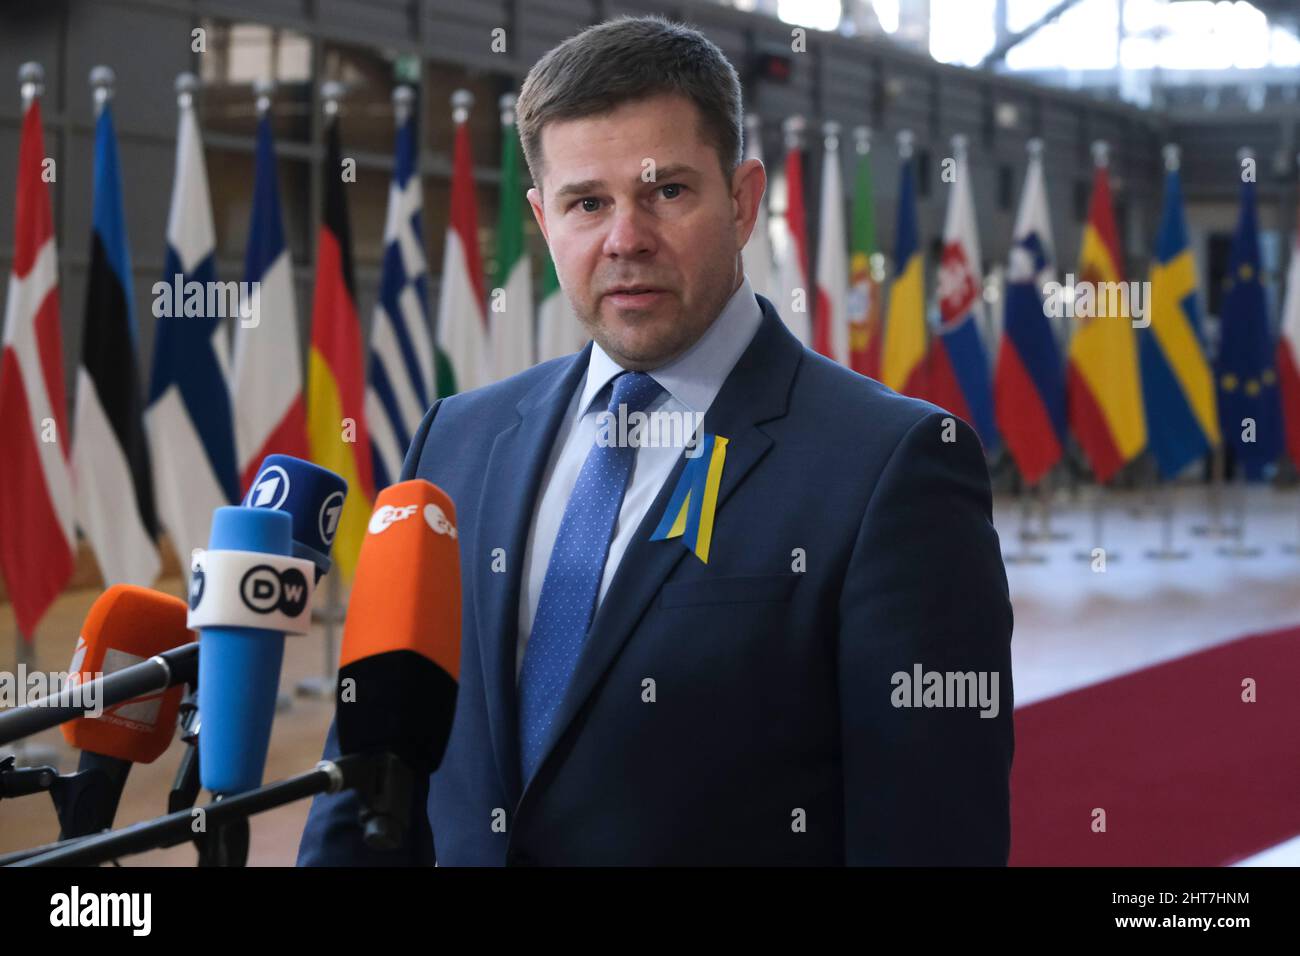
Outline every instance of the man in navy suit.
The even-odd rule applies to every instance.
[[[740,262],[767,183],[759,160],[742,161],[739,78],[716,46],[695,31],[653,17],[617,19],[589,29],[552,50],[529,72],[516,111],[534,188],[527,193],[575,312],[594,341],[580,352],[433,405],[413,439],[401,477],[428,479],[456,502],[463,586],[461,683],[445,758],[418,796],[416,833],[402,851],[369,851],[362,842],[355,797],[317,797],[301,843],[299,864],[808,864],[1003,865],[1009,852],[1009,777],[1013,750],[1010,606],[981,445],[972,428],[929,403],[904,397],[805,348],[787,329],[773,303],[752,289]],[[726,439],[719,479],[695,487],[707,551],[659,533],[687,464],[705,449],[610,440],[607,414],[703,416],[702,435]],[[332,727],[325,755],[338,754]]]

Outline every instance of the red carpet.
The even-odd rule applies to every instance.
[[[1241,639],[1016,710],[1016,747],[1012,778],[1012,865],[1213,866],[1229,864],[1300,834],[1300,627]],[[1254,678],[1257,702],[1242,702],[1244,678]],[[1094,807],[1105,809],[1106,832],[1093,832]]]

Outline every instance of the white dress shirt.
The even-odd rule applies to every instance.
[[[610,381],[625,370],[593,341],[586,376],[572,398],[558,430],[533,511],[521,578],[516,678],[521,670],[526,643],[534,622],[545,574],[567,504],[586,458],[597,440],[599,414],[608,406]],[[665,390],[645,410],[705,414],[759,327],[763,315],[746,276],[712,325],[693,346],[666,364],[648,372]],[[641,445],[636,451],[633,470],[615,525],[597,598],[597,608],[603,599],[627,547],[682,452],[681,447]]]

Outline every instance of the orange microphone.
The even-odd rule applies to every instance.
[[[421,478],[386,487],[379,495],[361,549],[344,626],[338,676],[336,727],[341,754],[393,754],[413,776],[428,775],[438,768],[450,734],[458,686],[461,642],[461,591],[459,545],[454,504],[445,492]],[[405,828],[402,821],[385,820],[382,813],[367,822],[367,837],[375,845],[391,845]],[[405,791],[409,779],[389,785]]]
[[[78,776],[85,775],[73,802],[59,808],[64,837],[84,835],[111,826],[131,763],[151,763],[165,751],[173,738],[183,686],[178,685],[148,693],[103,710],[96,716],[83,716],[60,725],[66,742],[82,751]],[[87,688],[99,674],[112,674],[194,641],[196,635],[186,627],[187,603],[176,597],[146,588],[121,584],[110,587],[96,600],[86,618],[69,667],[70,681]]]

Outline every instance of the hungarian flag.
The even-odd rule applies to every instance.
[[[336,113],[327,120],[324,202],[323,215],[318,235],[318,256],[313,301],[311,346],[308,359],[307,432],[312,460],[345,478],[349,490],[338,523],[333,549],[336,562],[345,578],[351,578],[366,530],[374,495],[369,438],[365,414],[364,347],[356,307],[349,222],[342,178],[342,162],[338,118]]]
[[[881,285],[876,271],[879,260],[874,216],[875,201],[871,168],[869,140],[863,135],[858,138],[851,228],[850,287],[847,303],[850,341],[850,367],[861,374],[878,379],[880,375],[881,319]]]
[[[1300,229],[1298,229],[1292,251],[1287,277],[1282,323],[1277,352],[1277,365],[1281,389],[1286,449],[1293,463],[1300,469]]]
[[[74,499],[68,458],[57,261],[49,190],[42,173],[47,155],[43,144],[39,100],[34,94],[26,101],[20,136],[15,211],[14,255],[6,302],[3,347],[0,357],[0,562],[21,637],[31,641],[35,627],[73,573]]]
[[[208,545],[213,510],[239,501],[239,479],[235,450],[233,412],[228,383],[229,351],[225,317],[210,306],[207,291],[216,287],[215,238],[202,143],[190,92],[180,92],[175,174],[166,233],[165,272],[155,291],[163,291],[162,306],[155,299],[156,322],[148,404],[146,415],[158,516],[185,568],[192,550]]]
[[[303,458],[307,453],[303,383],[291,259],[284,238],[270,114],[265,110],[257,126],[255,178],[250,230],[245,260],[245,281],[252,292],[251,315],[240,314],[236,325],[232,376],[238,458],[242,489],[248,489],[264,457],[275,452]]]
[[[76,484],[76,520],[92,546],[106,586],[122,583],[149,586],[160,571],[152,482],[136,356],[138,337],[132,309],[133,298],[130,255],[126,235],[115,134],[110,103],[105,101],[96,122],[92,234],[81,361],[77,376],[72,461]]]
[[[1073,304],[1076,312],[1067,363],[1067,406],[1070,425],[1099,483],[1106,483],[1126,464],[1142,452],[1148,443],[1135,332],[1125,300],[1111,293],[1123,279],[1121,255],[1106,166],[1099,162],[1095,169],[1092,195],[1080,253],[1079,282]],[[1088,298],[1093,301],[1085,311]]]
[[[922,252],[920,247],[913,164],[909,150],[902,157],[902,162],[895,250],[896,271],[892,281],[882,343],[880,380],[887,386],[901,393],[917,396],[923,395],[924,360],[927,346],[924,310],[924,283]]]
[[[844,200],[840,169],[838,128],[837,124],[827,124],[824,146],[816,291],[813,337],[816,351],[846,366],[849,358],[849,342],[847,306],[848,274],[843,209]]]
[[[543,270],[540,302],[538,308],[538,340],[539,362],[571,354],[582,349],[589,338],[560,285],[553,260],[548,253]]]
[[[398,479],[405,454],[422,419],[435,398],[435,358],[428,316],[428,273],[421,222],[423,212],[421,183],[417,167],[417,135],[410,87],[400,87],[394,92],[397,120],[393,175],[389,190],[384,233],[384,252],[378,299],[372,318],[365,412],[369,431],[375,491],[380,491]]]
[[[742,252],[744,272],[755,292],[771,300],[775,300],[779,293],[775,286],[769,219],[767,207],[767,189],[760,199],[753,230]],[[747,114],[745,118],[745,159],[762,159],[761,120],[756,114]]]
[[[1220,444],[1213,374],[1203,348],[1199,317],[1196,270],[1185,226],[1179,172],[1175,167],[1166,172],[1164,205],[1150,274],[1149,327],[1139,330],[1139,357],[1150,448],[1162,475],[1170,479]]]
[[[533,306],[531,280],[531,265],[526,249],[524,229],[524,196],[520,172],[520,143],[514,117],[514,95],[506,94],[502,99],[502,137],[503,147],[497,239],[497,268],[490,312],[492,347],[496,379],[503,379],[531,367],[534,363]]]
[[[1271,340],[1265,295],[1260,279],[1260,260],[1254,182],[1243,181],[1239,218],[1232,245],[1222,307],[1220,345],[1216,368],[1221,426],[1225,442],[1231,447],[1248,480],[1260,480],[1282,450],[1281,406],[1274,360],[1277,348]]]
[[[477,210],[468,123],[468,107],[456,106],[454,118],[455,125],[450,218],[446,235],[436,327],[438,354],[438,393],[440,397],[477,388],[490,382],[483,271],[478,242]],[[460,98],[466,102],[463,91],[457,91],[452,100]]]
[[[1024,187],[1014,227],[1005,294],[1003,329],[994,380],[994,399],[997,424],[1011,456],[1026,483],[1034,486],[1061,459],[1067,435],[1064,376],[1056,336],[1044,307],[1043,287],[1055,280],[1054,248],[1041,155],[1041,141],[1032,141]]]
[[[926,357],[926,398],[971,424],[977,432],[986,451],[997,448],[1001,442],[994,416],[989,358],[979,328],[985,321],[980,251],[968,162],[964,147],[955,149],[956,167],[945,223],[943,245],[937,277],[941,324]]]
[[[812,346],[812,332],[809,297],[810,292],[805,208],[803,190],[803,171],[802,152],[795,143],[787,151],[784,168],[784,177],[786,192],[786,208],[779,226],[781,239],[777,247],[777,264],[781,301],[776,303],[778,312],[794,335],[805,345]]]

